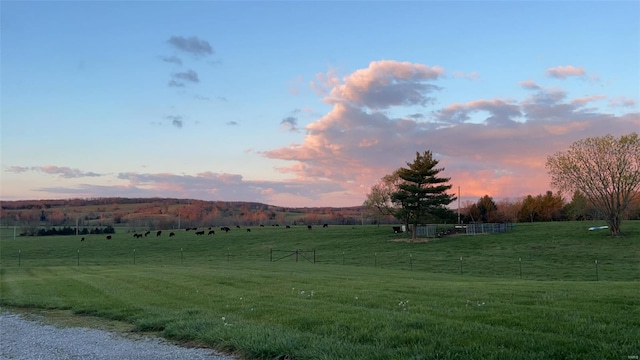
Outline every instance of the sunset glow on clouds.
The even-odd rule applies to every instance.
[[[136,3],[124,6],[126,13],[109,3],[84,4],[2,3],[2,199],[101,197],[170,197],[233,201],[254,201],[283,206],[359,206],[373,183],[414,158],[416,153],[431,149],[464,199],[474,200],[486,194],[499,198],[540,194],[550,189],[544,165],[546,157],[585,137],[640,132],[640,67],[640,27],[637,16],[640,5],[633,3],[586,3],[577,11],[566,4],[555,4],[558,17],[570,12],[576,19],[550,33],[545,4],[451,3],[370,4],[371,22],[352,23],[363,3],[240,3],[197,3],[196,9],[176,3]],[[433,12],[457,16],[465,36],[447,34],[445,21],[426,24],[407,18]],[[510,36],[503,26],[530,38],[527,49],[516,50],[475,40]],[[334,15],[346,21],[320,36],[306,25],[302,14],[313,13],[320,19]],[[57,27],[59,22],[70,23],[99,11],[108,20],[98,21],[84,33]],[[527,26],[545,25],[545,31],[532,36],[513,19],[523,12],[541,15]],[[54,55],[49,62],[25,44],[37,43],[40,32],[48,32],[54,45],[42,44],[42,50]],[[151,11],[155,15],[142,32],[132,32],[139,20],[134,15]],[[28,15],[41,20],[40,28],[27,31],[20,19]],[[588,28],[582,22],[596,17],[624,19]],[[479,11],[507,23],[482,21],[483,30],[477,29]],[[407,19],[383,29],[372,25],[388,18]],[[122,19],[123,31],[110,31],[115,18]],[[194,19],[188,23],[168,21],[181,15]],[[599,31],[601,42],[590,43],[590,33]],[[279,18],[285,4],[293,18]],[[478,7],[473,14],[458,10],[463,6]],[[419,35],[438,29],[438,38]],[[569,39],[579,45],[566,50]],[[297,25],[295,32],[284,30]],[[456,56],[465,52],[476,56]]]

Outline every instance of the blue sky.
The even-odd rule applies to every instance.
[[[26,2],[1,2],[1,200],[116,196],[133,197],[151,196],[258,202],[287,206],[360,206],[372,184],[425,150],[432,150],[465,198],[474,200],[484,195],[515,198],[550,189],[544,165],[546,157],[588,136],[619,135],[640,130],[640,3],[636,1],[432,2]]]

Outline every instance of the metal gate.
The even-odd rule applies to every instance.
[[[311,250],[304,250],[300,249],[290,250],[280,250],[270,249],[270,261],[273,262],[281,260],[286,258],[295,256],[295,261],[298,262],[300,258],[309,262],[315,264],[316,260],[316,256],[315,249]],[[274,251],[276,254],[277,258],[274,258]]]

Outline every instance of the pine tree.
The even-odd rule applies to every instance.
[[[434,159],[431,151],[426,151],[422,154],[416,152],[416,159],[411,163],[407,162],[407,168],[401,168],[396,171],[401,180],[397,190],[391,196],[393,202],[400,204],[400,210],[396,216],[407,224],[412,224],[412,239],[416,239],[416,231],[417,225],[446,217],[451,211],[445,206],[456,200],[455,196],[445,193],[453,187],[448,183],[450,179],[436,176],[445,169],[436,167],[440,161]]]

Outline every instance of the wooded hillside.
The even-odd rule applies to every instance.
[[[166,229],[196,227],[227,226],[266,226],[307,224],[305,225],[330,224],[361,224],[366,218],[362,207],[333,208],[329,207],[315,208],[289,208],[251,202],[233,202],[162,198],[97,198],[93,199],[41,200],[6,201],[1,204],[0,221],[3,226],[19,226],[24,234],[35,233],[40,226],[74,226],[91,228],[110,226],[128,227],[133,231],[144,229]]]

